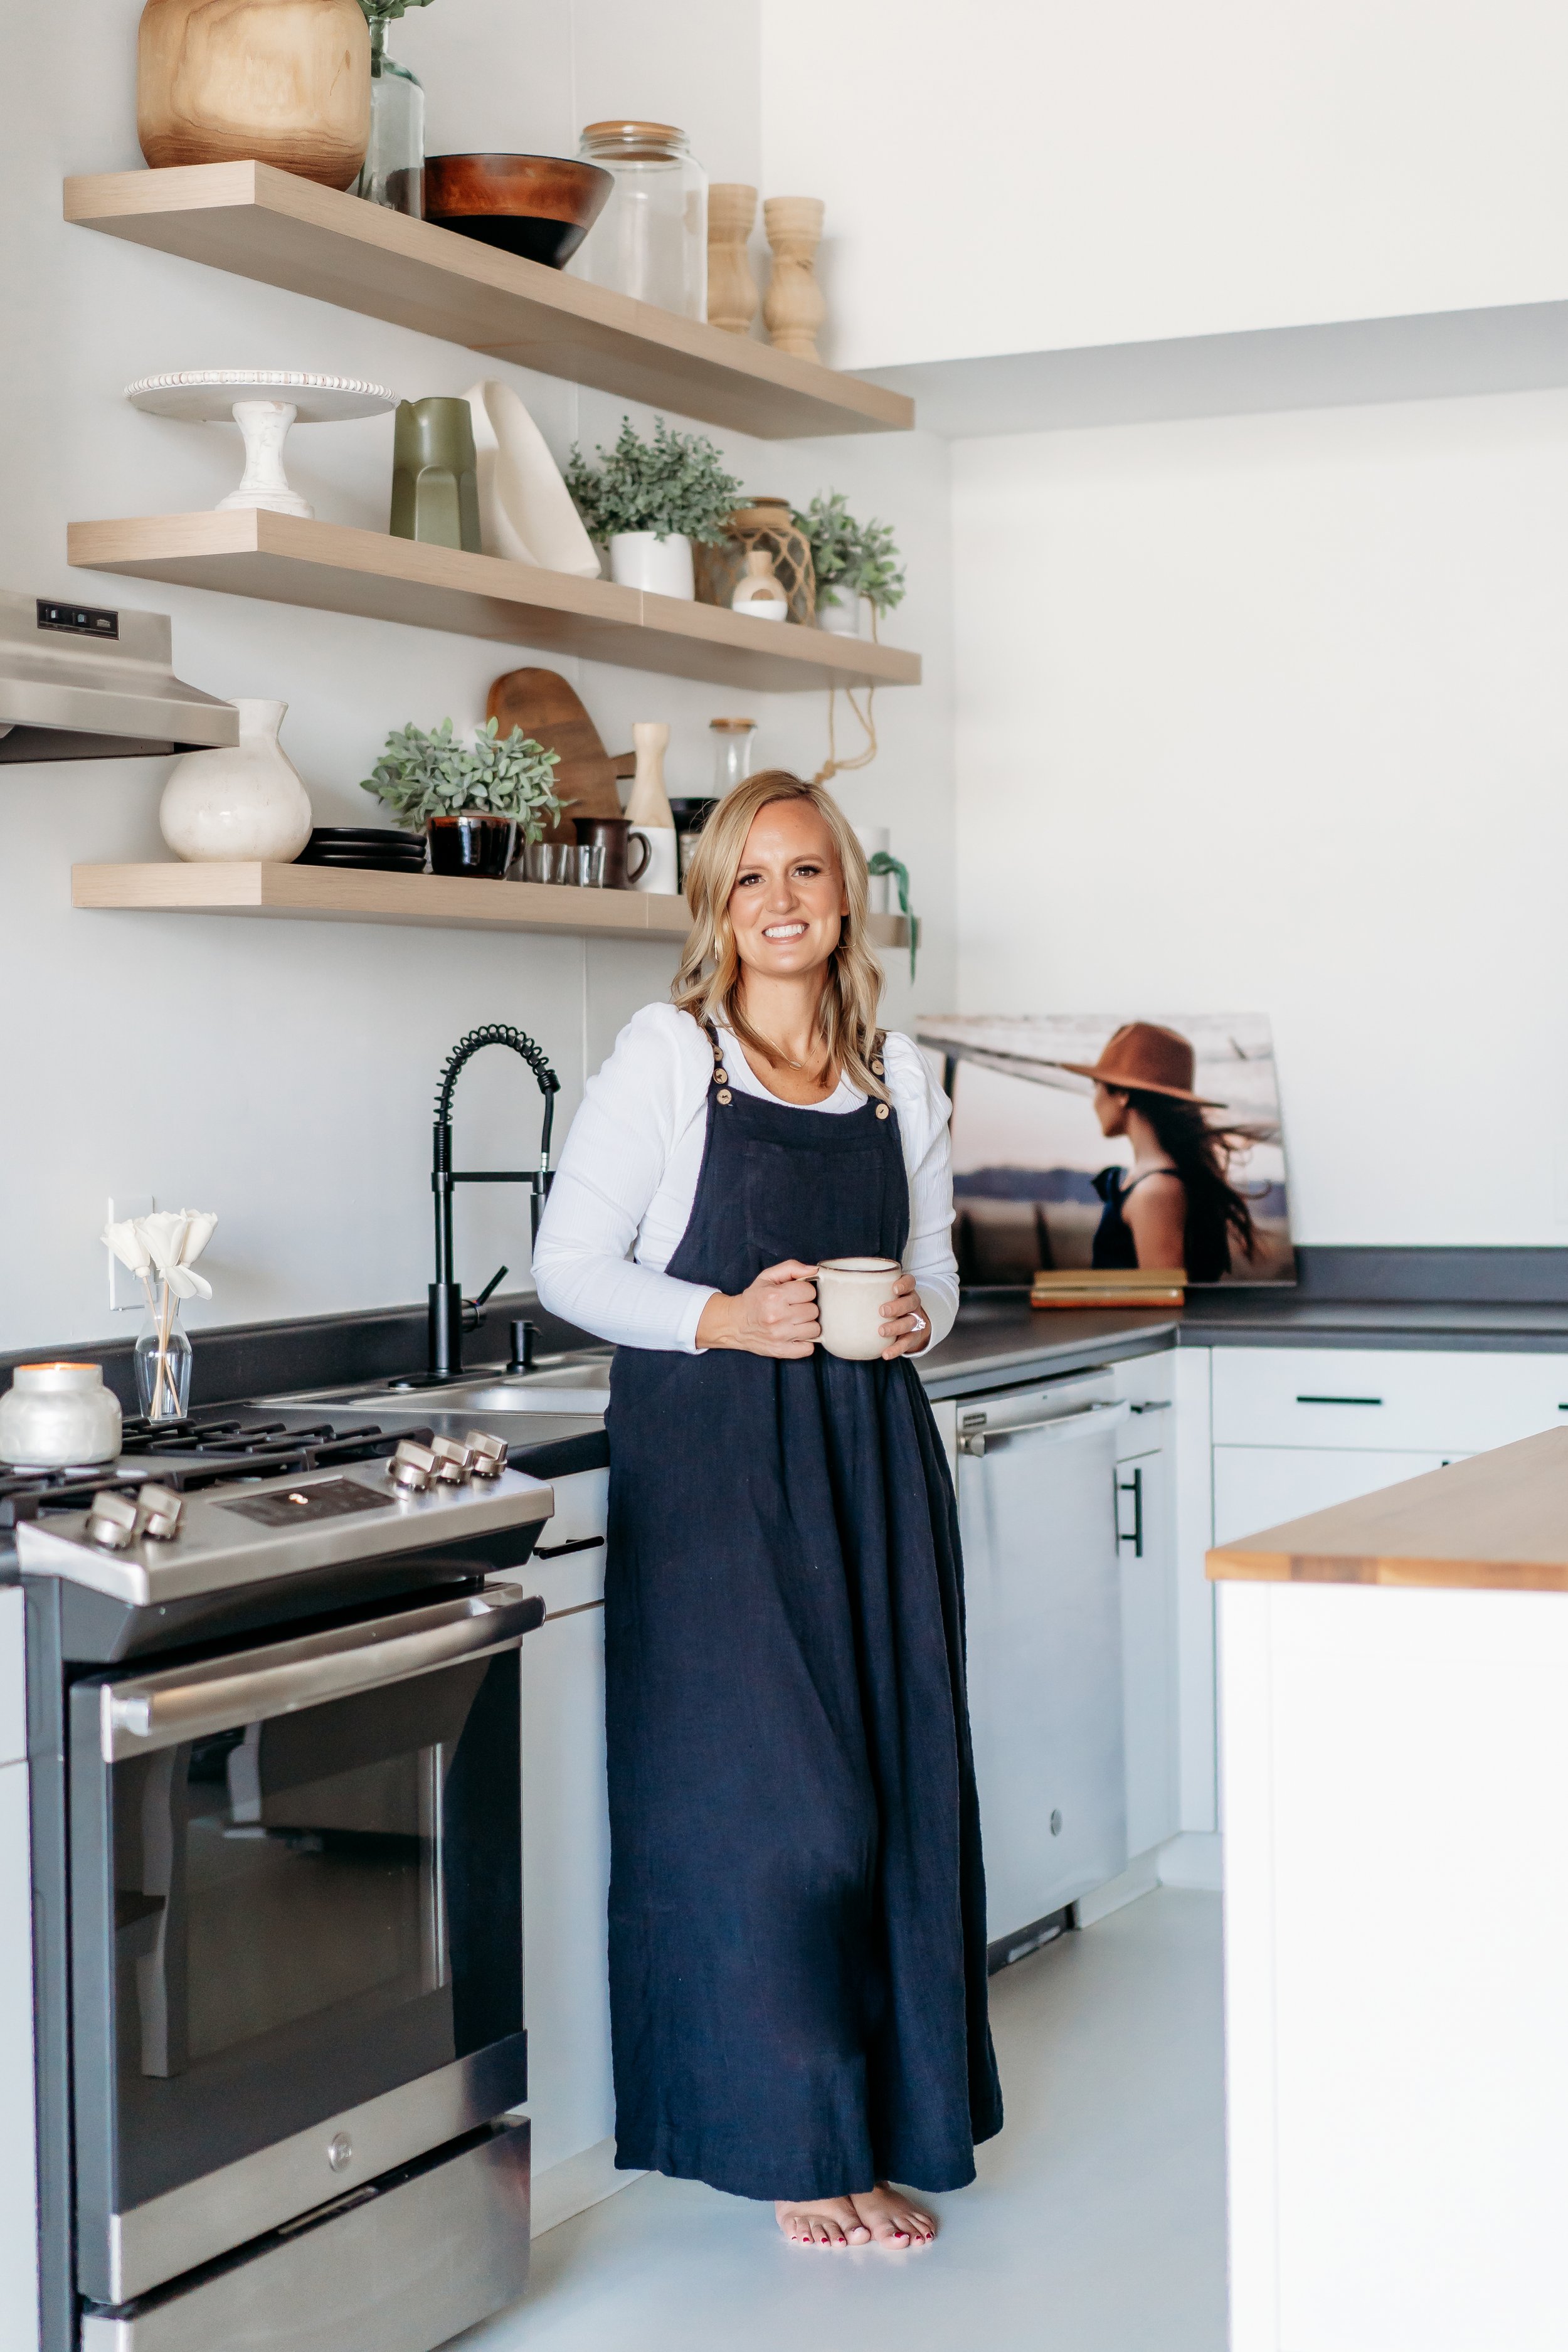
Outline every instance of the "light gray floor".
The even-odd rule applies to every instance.
[[[942,2231],[935,2247],[916,2253],[792,2249],[779,2238],[770,2210],[692,2185],[649,2176],[534,2242],[531,2293],[521,2305],[458,2340],[466,2352],[957,2352],[990,2343],[1058,2344],[1082,2352],[1224,2352],[1225,2314],[1219,1902],[1213,1895],[1163,1889],[1006,1971],[993,1982],[993,2022],[1007,2111],[1006,2129],[978,2154],[979,2180],[967,2190],[936,2200]]]

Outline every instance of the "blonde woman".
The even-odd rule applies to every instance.
[[[934,2193],[971,2180],[973,2144],[1000,2128],[1000,2100],[987,2024],[984,1885],[964,1689],[961,1564],[952,1482],[911,1356],[947,1334],[958,1304],[945,1105],[910,1040],[876,1029],[881,975],[866,945],[867,865],[842,813],[826,792],[773,771],[733,789],[709,821],[687,881],[694,920],[669,1003],[646,1006],[624,1030],[574,1119],[539,1237],[534,1273],[547,1307],[615,1343],[605,1633],[612,1854],[609,1932],[618,2160],[773,2202],[786,2237],[816,2247],[927,2242],[935,2222],[895,2181]],[[902,1264],[883,1309],[881,1360],[848,1363],[820,1349],[813,1267],[838,1255],[879,1255]]]

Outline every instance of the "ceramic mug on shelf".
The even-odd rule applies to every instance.
[[[847,1360],[866,1361],[879,1358],[887,1343],[880,1334],[882,1310],[902,1270],[899,1261],[884,1257],[852,1256],[820,1262],[816,1274],[822,1346],[829,1353]]]
[[[672,896],[679,894],[679,835],[674,827],[632,824],[629,837],[646,845],[647,856],[633,878],[633,886],[640,891]]]

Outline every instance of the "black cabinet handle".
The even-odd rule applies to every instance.
[[[1300,1404],[1311,1405],[1364,1407],[1381,1407],[1384,1401],[1380,1397],[1338,1395],[1298,1394],[1295,1401]]]
[[[573,1539],[552,1546],[536,1546],[532,1557],[536,1559],[549,1559],[605,1546],[605,1538],[602,1536]]]
[[[1142,1472],[1141,1467],[1132,1466],[1131,1481],[1117,1478],[1117,1540],[1119,1547],[1128,1543],[1132,1544],[1134,1558],[1143,1558],[1143,1513]],[[1124,1532],[1121,1525],[1120,1498],[1121,1495],[1130,1495],[1133,1497],[1132,1528]]]

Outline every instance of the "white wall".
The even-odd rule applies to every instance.
[[[629,1012],[667,989],[673,957],[661,947],[374,928],[72,912],[71,862],[162,856],[154,816],[166,761],[0,769],[0,971],[11,1018],[9,1116],[0,1152],[0,1348],[101,1336],[110,1328],[100,1233],[108,1194],[216,1208],[222,1222],[207,1262],[216,1296],[193,1320],[228,1322],[416,1299],[429,1277],[429,1112],[439,1063],[463,1029],[489,1019],[513,1021],[538,1037],[562,1074],[565,1112]],[[550,657],[430,632],[67,570],[67,521],[210,506],[237,477],[236,436],[141,416],[120,395],[133,375],[187,365],[258,363],[337,369],[385,382],[400,395],[460,392],[483,373],[505,374],[530,402],[556,453],[613,438],[624,404],[313,302],[63,226],[58,194],[64,173],[134,167],[134,43],[141,0],[58,0],[7,24],[8,123],[1,161],[0,463],[5,468],[0,584],[171,612],[179,674],[211,692],[286,698],[285,743],[307,780],[320,823],[375,822],[375,805],[357,790],[389,726],[481,718],[488,682],[503,668]],[[629,110],[683,121],[715,175],[759,176],[756,0],[688,0],[653,13],[629,0],[440,0],[395,28],[394,44],[427,81],[432,150],[489,144],[573,152],[581,121]],[[921,995],[952,992],[947,451],[927,437],[768,446],[716,435],[749,488],[804,498],[833,486],[894,521],[910,559],[911,592],[895,634],[928,656],[925,690],[880,698],[881,761],[842,791],[853,818],[891,824],[929,919]],[[563,661],[612,751],[626,747],[634,718],[672,721],[671,789],[708,788],[708,718],[744,708],[759,719],[762,757],[814,771],[826,754],[826,701],[819,696],[756,697]],[[296,432],[289,472],[325,519],[384,529],[392,438],[389,420]],[[465,1160],[500,1165],[536,1138],[539,1100],[511,1056],[489,1054],[465,1076],[457,1105]],[[527,1262],[523,1195],[479,1193],[458,1203],[458,1272],[472,1286],[507,1258],[516,1278]],[[908,1018],[908,974],[890,958],[889,1014]]]
[[[961,992],[966,1010],[1265,1009],[1275,1021],[1298,1239],[1324,1244],[1568,1244],[1568,1022],[1563,992],[1563,888],[1568,864],[1568,716],[1563,656],[1568,534],[1568,394],[1536,394],[974,441],[954,449]]]
[[[832,355],[839,365],[864,367],[1557,298],[1565,290],[1561,223],[1568,204],[1568,148],[1562,138],[1560,93],[1568,79],[1568,16],[1539,0],[1315,0],[1315,5],[1258,5],[1258,0],[1131,0],[1094,7],[1074,0],[800,0],[763,16],[763,137],[767,192],[816,194],[828,204],[825,275],[833,293]]]

